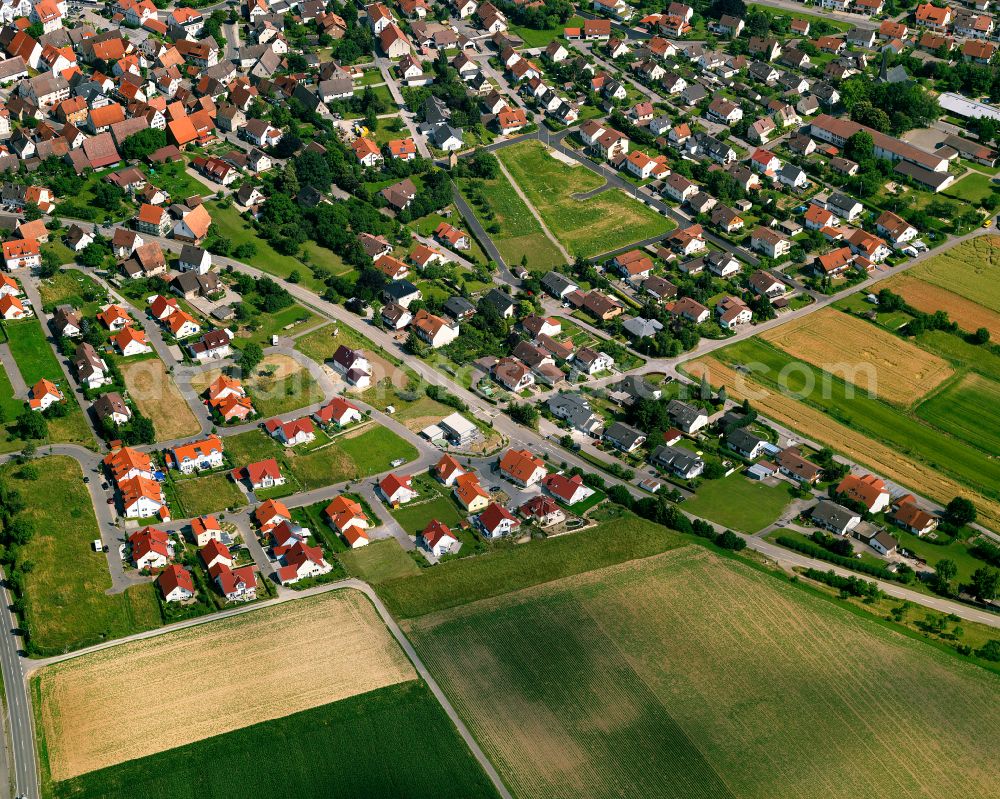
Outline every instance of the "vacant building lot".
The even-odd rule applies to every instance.
[[[983,453],[924,424],[919,423],[884,403],[866,398],[845,399],[842,392],[825,404],[799,401],[745,375],[714,357],[705,357],[688,363],[685,368],[694,377],[706,375],[714,387],[726,386],[729,396],[739,400],[748,397],[761,414],[803,434],[808,438],[829,446],[879,474],[940,502],[946,502],[956,495],[968,496],[976,502],[981,522],[1000,531],[1000,504],[995,498],[1000,479],[1000,465]],[[719,357],[731,359],[747,345],[752,347],[752,360],[768,356],[766,344],[743,343],[718,352]]]
[[[939,310],[946,312],[951,320],[957,323],[962,330],[970,332],[986,327],[994,340],[1000,340],[1000,314],[951,291],[907,274],[901,274],[874,288],[886,287],[903,297],[910,306],[926,313],[933,313]]]
[[[587,192],[605,185],[603,179],[582,165],[572,166],[556,158],[541,142],[529,141],[499,150],[497,155],[510,172],[549,228],[571,254],[589,257],[614,250],[634,242],[665,233],[675,226],[673,222],[618,190],[608,190],[585,200],[576,199],[573,195]]]
[[[828,307],[762,334],[762,338],[793,356],[853,383],[861,390],[897,404],[908,406],[932,390],[952,374],[952,369],[945,360],[866,322]]]
[[[945,252],[930,259],[910,270],[910,274],[960,295],[987,308],[994,309],[1000,308],[1000,236],[983,235],[962,243]]]
[[[737,562],[688,546],[663,555],[586,574],[418,619],[406,625],[420,652],[516,796],[561,799],[620,797],[741,797],[809,796],[882,798],[993,795],[999,777],[993,744],[1000,731],[1000,678],[865,619]]]
[[[324,399],[323,392],[309,371],[289,356],[280,354],[268,354],[261,362],[250,378],[246,382],[247,389],[259,414],[264,417],[285,413],[320,402]]]
[[[364,595],[349,589],[285,603],[93,653],[44,668],[32,680],[39,731],[52,780],[57,781],[318,706],[414,678],[414,670]]]
[[[483,227],[488,230],[495,224],[500,230],[489,235],[506,262],[511,265],[518,264],[526,257],[530,268],[536,271],[544,271],[562,265],[565,259],[543,231],[537,220],[506,179],[501,177],[491,180],[465,180],[460,183],[463,193]],[[482,203],[477,202],[482,197]]]
[[[162,621],[154,586],[150,583],[131,586],[126,591],[110,595],[106,593],[112,586],[106,554],[92,550],[91,542],[101,536],[88,487],[82,482],[83,474],[77,461],[67,456],[51,456],[34,460],[29,471],[11,463],[0,469],[0,475],[9,488],[17,491],[27,504],[21,514],[33,524],[34,533],[21,556],[34,565],[24,576],[25,617],[33,654],[51,656],[160,626]]]
[[[162,361],[157,358],[121,364],[121,370],[131,399],[135,402],[141,413],[152,420],[158,441],[164,441],[194,435],[200,432],[201,426]]]

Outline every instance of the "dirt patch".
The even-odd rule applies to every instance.
[[[418,432],[431,425],[437,424],[444,417],[440,416],[421,416],[405,420],[404,425],[411,431]]]
[[[122,364],[121,369],[129,394],[141,412],[152,420],[158,440],[169,440],[197,434],[201,431],[201,426],[173,379],[167,372],[164,363],[157,358]]]
[[[414,670],[364,595],[350,589],[303,599],[109,649],[49,667],[40,671],[41,719],[53,780],[60,780],[129,760],[415,678]]]
[[[991,337],[995,340],[1000,339],[1000,314],[948,290],[906,274],[901,274],[880,285],[889,288],[904,298],[908,304],[926,313],[933,313],[939,310],[947,312],[950,318],[966,331],[971,332],[983,327],[990,331]]]
[[[761,334],[761,338],[778,347],[794,357],[814,365],[888,401],[908,406],[925,395],[953,374],[953,370],[945,360],[872,325],[830,307],[803,317],[799,320]]]
[[[685,367],[692,376],[700,377],[705,373],[714,387],[725,385],[730,397],[739,400],[744,398],[739,389],[752,383],[754,391],[753,403],[763,416],[772,418],[816,441],[835,447],[850,458],[871,468],[883,476],[909,487],[917,492],[944,502],[957,495],[967,496],[975,502],[978,510],[987,525],[994,527],[1000,523],[1000,503],[985,497],[967,486],[945,476],[931,466],[910,460],[895,450],[836,421],[827,415],[804,404],[775,392],[739,373],[710,356],[693,361]]]
[[[281,354],[269,354],[264,357],[258,367],[258,371],[270,370],[272,379],[278,380],[296,373],[302,368],[298,362],[293,358],[289,356]]]

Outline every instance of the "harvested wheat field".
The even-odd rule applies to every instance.
[[[886,799],[997,796],[1000,778],[994,743],[1000,732],[1000,678],[733,560],[720,558],[696,546],[687,548],[572,577],[418,619],[408,623],[411,638],[511,790],[520,799],[663,799],[808,797]]]
[[[947,251],[927,260],[910,270],[910,274],[992,309],[1000,309],[1000,235],[983,235],[959,244]]]
[[[947,312],[951,320],[957,323],[962,330],[969,332],[982,328],[989,330],[993,340],[1000,340],[1000,314],[950,291],[907,274],[901,274],[884,283],[876,285],[873,289],[888,288],[903,297],[909,305],[926,313],[933,313],[939,310]]]
[[[787,324],[761,334],[761,338],[793,356],[852,382],[859,388],[894,403],[909,406],[953,374],[953,370],[945,360],[868,323],[831,308],[825,308]],[[867,363],[875,368],[874,374],[864,368]]]
[[[903,456],[899,452],[810,406],[772,390],[710,356],[687,363],[684,368],[697,379],[706,374],[713,386],[726,386],[729,397],[740,400],[752,392],[751,401],[761,414],[802,433],[807,438],[832,447],[852,459],[871,468],[881,476],[898,482],[923,495],[945,502],[957,495],[967,496],[976,503],[981,522],[1000,531],[1000,503],[945,475],[937,468]]]
[[[163,441],[194,435],[201,431],[201,426],[171,375],[167,373],[164,363],[157,358],[122,364],[121,370],[130,395],[138,407],[141,413],[152,420],[158,440]]]
[[[362,592],[341,590],[282,604],[107,649],[44,668],[36,676],[35,696],[41,698],[39,734],[43,737],[52,779],[57,781],[189,743],[414,678],[416,672]]]

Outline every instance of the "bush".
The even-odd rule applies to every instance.
[[[835,554],[822,547],[810,542],[784,535],[780,535],[775,539],[779,545],[806,555],[882,579],[902,582],[899,577],[885,568]]]
[[[824,572],[819,570],[810,568],[805,571],[804,575],[809,578],[829,585],[850,596],[879,598],[884,595],[875,583],[861,580],[856,577],[842,577],[831,571]]]

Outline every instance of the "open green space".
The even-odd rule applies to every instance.
[[[420,573],[420,569],[412,557],[403,550],[395,537],[371,542],[365,546],[340,553],[337,556],[351,576],[355,576],[370,583],[377,583],[392,579],[413,576]]]
[[[991,309],[1000,309],[1000,236],[984,235],[966,241],[916,266],[908,273],[927,282],[935,284]]]
[[[511,26],[510,33],[522,39],[526,48],[544,48],[554,39],[562,37],[566,27],[575,27],[582,28],[584,24],[584,18],[573,14],[564,24],[545,29],[538,29],[517,25]]]
[[[540,540],[513,548],[499,548],[478,557],[446,562],[410,578],[387,581],[377,589],[395,617],[409,618],[452,607],[629,560],[651,556],[682,545],[685,540],[661,526],[630,515],[574,534]]]
[[[151,183],[157,187],[168,192],[172,202],[182,203],[191,196],[206,197],[215,193],[214,189],[207,184],[189,174],[186,170],[187,161],[176,161],[167,163],[152,165],[140,164],[139,168],[147,174]]]
[[[81,311],[84,317],[93,318],[107,294],[103,288],[89,276],[76,269],[66,269],[58,272],[50,278],[39,280],[39,290],[45,310],[50,310],[59,305],[68,304]]]
[[[991,454],[1000,453],[1000,383],[972,373],[951,381],[948,385],[920,404],[916,410],[917,416],[938,428]]]
[[[288,336],[305,329],[318,322],[320,318],[310,310],[296,303],[275,313],[268,313],[262,314],[257,318],[258,326],[253,330],[241,329],[237,335],[234,343],[238,347],[247,342],[255,342],[264,346],[270,346],[272,335]]]
[[[968,444],[930,426],[909,412],[858,392],[840,379],[798,360],[758,339],[754,338],[731,345],[714,353],[720,360],[730,365],[756,364],[753,379],[821,410],[842,424],[849,425],[894,448],[901,454],[927,463],[991,497],[1000,497],[1000,462]],[[781,375],[781,386],[774,379]]]
[[[944,190],[944,194],[979,206],[985,199],[993,194],[993,187],[992,180],[989,176],[973,171]]]
[[[526,141],[501,150],[497,154],[552,232],[572,254],[592,257],[668,231],[676,226],[672,221],[618,190],[608,190],[586,200],[575,199],[572,195],[589,191],[603,185],[606,180],[580,164],[572,166],[558,159],[539,141]]]
[[[228,475],[223,473],[216,473],[203,477],[175,480],[170,484],[175,497],[180,503],[180,508],[174,508],[172,502],[173,515],[182,518],[190,518],[222,511],[232,507],[246,505],[245,495]]]
[[[452,498],[449,490],[427,474],[413,475],[413,485],[420,495],[414,500],[389,511],[408,534],[414,535],[425,529],[431,520],[436,520],[456,531],[460,522],[465,518],[465,514]]]
[[[240,792],[255,797],[323,797],[327,799],[357,799],[361,797],[400,797],[438,799],[497,796],[496,791],[427,687],[421,682],[411,681],[382,689],[132,761],[55,784],[51,795],[57,799],[214,799],[232,795],[234,778],[245,786]],[[433,757],[428,761],[428,747],[433,741]]]
[[[325,398],[322,389],[309,371],[290,359],[286,359],[295,366],[288,366],[284,361],[278,362],[272,359],[279,357],[283,359],[288,356],[265,356],[265,360],[258,366],[253,375],[246,380],[246,387],[256,409],[260,415],[266,417],[278,415],[321,402]]]
[[[231,462],[239,466],[269,458],[275,458],[286,475],[290,474],[303,490],[308,490],[362,478],[391,470],[391,461],[400,458],[410,461],[417,457],[417,451],[411,444],[381,425],[370,424],[334,437],[332,444],[309,452],[285,448],[259,430],[250,431],[226,438],[226,451]],[[286,485],[278,495],[285,495],[295,489]]]
[[[66,398],[67,410],[65,415],[47,420],[49,441],[75,443],[93,449],[95,445],[93,436],[81,409],[68,385],[64,374],[38,319],[34,318],[18,322],[4,322],[8,343],[19,370],[29,389],[42,379],[47,379],[59,386]]]
[[[784,482],[771,486],[752,480],[738,472],[724,478],[715,480],[703,480],[699,486],[695,497],[685,500],[683,507],[685,511],[732,529],[753,534],[775,522],[792,498],[789,492],[790,485]]]
[[[350,271],[341,258],[331,251],[321,247],[310,241],[303,248],[303,259],[280,254],[266,241],[258,236],[251,223],[243,218],[233,206],[223,208],[216,202],[206,204],[221,235],[229,239],[235,247],[245,243],[252,243],[256,248],[256,255],[242,259],[248,264],[278,277],[287,278],[294,273],[298,274],[302,285],[316,292],[322,292],[326,286],[315,277],[309,265],[326,268],[338,274]]]
[[[518,264],[527,257],[527,267],[534,271],[545,271],[564,264],[565,260],[551,240],[546,236],[537,220],[506,179],[502,176],[492,180],[461,181],[460,188],[479,220],[504,259],[510,265]],[[482,196],[485,201],[485,208],[477,207],[473,200],[476,195]]]
[[[27,504],[23,514],[33,523],[34,534],[21,554],[34,565],[24,577],[25,605],[24,622],[29,631],[31,652],[44,656],[54,655],[160,626],[162,622],[153,584],[134,585],[122,593],[108,595],[104,592],[112,586],[106,554],[92,550],[91,542],[100,536],[91,498],[78,463],[67,456],[53,456],[35,460],[30,471],[11,463],[0,468],[0,475],[8,486],[18,492]]]
[[[512,791],[520,799],[733,797],[740,799],[771,799],[778,796],[895,797],[990,795],[996,787],[994,736],[999,731],[998,676],[839,604],[732,558],[720,558],[699,547],[686,547],[617,568],[608,568],[407,622],[408,636]],[[927,748],[933,749],[935,769],[927,769]]]

